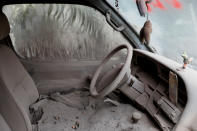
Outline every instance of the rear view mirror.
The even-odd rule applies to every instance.
[[[147,6],[148,8],[147,4],[151,2],[153,0],[136,0],[136,5],[137,3],[138,10],[141,16],[145,17],[146,15],[147,14],[148,14]]]

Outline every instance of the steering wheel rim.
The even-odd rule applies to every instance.
[[[110,93],[117,88],[118,85],[124,77],[129,70],[130,72],[130,68],[132,56],[133,55],[132,48],[130,45],[123,44],[117,47],[108,54],[103,60],[97,69],[92,79],[90,86],[90,94],[95,97],[103,98],[104,97]],[[123,66],[121,70],[120,71],[120,72],[112,82],[99,93],[97,91],[95,86],[99,75],[101,72],[105,64],[110,60],[112,56],[121,50],[123,49],[127,49],[127,54],[126,61]]]

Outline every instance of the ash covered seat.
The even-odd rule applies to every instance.
[[[0,45],[0,113],[12,131],[32,131],[32,124],[31,126],[29,107],[32,104],[38,99],[39,95],[36,87],[32,79],[27,72],[13,51],[4,45]],[[0,13],[0,40],[2,40],[6,38],[9,34],[10,29],[8,21],[5,15],[1,12]]]

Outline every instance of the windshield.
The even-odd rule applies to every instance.
[[[128,41],[124,38],[120,32],[115,32],[111,26],[106,22],[105,17],[98,11],[90,7],[81,5],[71,4],[18,4],[16,5],[8,5],[4,6],[3,11],[7,15],[10,25],[11,29],[10,36],[15,50],[21,58],[26,59],[34,59],[43,61],[58,60],[70,61],[71,60],[100,60],[104,57],[114,48],[120,43],[124,43],[128,44]]]
[[[196,61],[197,55],[197,8],[194,6],[197,5],[197,1],[195,0],[152,0],[152,3],[149,4],[149,19],[151,20],[153,27],[153,31],[151,37],[150,45],[154,47],[158,52],[160,54],[176,61],[182,63],[183,60],[181,56],[182,53],[185,52],[190,56],[194,58],[192,63],[190,66],[197,69],[197,59]],[[140,17],[136,4],[135,0],[107,0],[119,13],[123,15],[128,22],[139,32],[143,25],[146,20],[144,17]]]

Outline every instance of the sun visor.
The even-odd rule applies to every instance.
[[[8,20],[4,13],[0,11],[0,40],[1,40],[5,38],[9,35],[10,31],[10,28]]]

